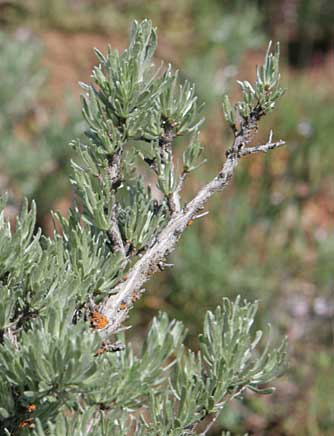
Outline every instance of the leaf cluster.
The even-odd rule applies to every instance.
[[[234,105],[231,104],[229,97],[225,95],[223,101],[223,110],[225,119],[233,130],[236,131],[237,127],[241,120],[246,121],[257,121],[263,116],[272,111],[275,107],[277,100],[283,95],[284,91],[279,84],[280,75],[279,70],[279,65],[280,49],[278,43],[274,53],[271,52],[271,41],[268,46],[263,66],[257,67],[256,83],[253,85],[248,81],[238,81],[242,91],[243,100],[238,102]]]
[[[264,393],[272,392],[261,388],[282,373],[286,363],[286,341],[270,352],[268,344],[259,356],[257,348],[263,332],[252,333],[251,328],[257,308],[257,303],[240,302],[240,297],[233,303],[225,298],[223,306],[206,314],[198,354],[185,349],[182,343],[186,332],[180,322],[170,321],[164,313],[153,320],[139,358],[135,356],[130,345],[122,351],[97,355],[99,343],[95,332],[87,330],[84,324],[70,325],[70,307],[62,311],[67,320],[60,320],[55,309],[48,319],[36,321],[33,329],[22,333],[19,351],[7,341],[1,346],[0,377],[5,386],[10,382],[14,388],[14,395],[4,391],[0,398],[0,411],[8,435],[16,415],[29,420],[28,406],[33,404],[37,407],[34,413],[34,435],[57,435],[66,428],[67,433],[72,429],[74,435],[85,434],[89,425],[94,430],[94,434],[108,435],[117,434],[124,435],[135,429],[138,435],[187,435],[196,434],[196,428],[207,416],[217,413],[232,399],[241,396],[247,388]]]

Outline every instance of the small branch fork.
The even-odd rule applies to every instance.
[[[270,132],[269,139],[267,143],[263,145],[258,145],[254,147],[250,147],[244,148],[239,152],[240,157],[242,157],[253,154],[258,153],[266,153],[269,151],[282,146],[285,145],[285,141],[280,140],[276,142],[272,142],[272,138],[273,134],[271,130]]]
[[[230,182],[241,157],[261,152],[264,153],[280,147],[286,143],[282,140],[272,143],[272,134],[266,144],[248,148],[240,145],[247,142],[242,142],[240,136],[235,140],[239,143],[233,145],[227,154],[226,160],[222,169],[213,180],[203,187],[191,201],[182,209],[174,211],[170,220],[157,238],[155,242],[130,270],[127,275],[126,279],[111,290],[111,295],[106,298],[99,307],[99,311],[108,318],[109,324],[101,331],[101,335],[105,337],[118,331],[125,320],[136,299],[141,295],[141,291],[145,283],[154,273],[160,269],[158,266],[165,262],[166,257],[175,249],[176,244],[187,227],[192,220],[200,216],[198,213],[202,210],[212,195],[223,190]],[[248,129],[244,129],[246,135]]]

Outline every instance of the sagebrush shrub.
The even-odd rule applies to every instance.
[[[106,56],[96,49],[99,64],[92,72],[93,84],[83,84],[82,111],[88,125],[86,144],[78,140],[71,143],[77,155],[71,180],[77,194],[77,200],[67,217],[54,213],[62,229],[49,238],[35,231],[35,205],[25,205],[13,231],[5,218],[5,199],[1,204],[0,253],[1,299],[0,304],[0,400],[1,434],[70,435],[177,435],[206,434],[229,400],[241,396],[246,389],[264,393],[272,391],[266,386],[283,371],[286,360],[286,341],[273,350],[267,345],[260,354],[257,347],[262,335],[251,331],[258,303],[223,300],[222,306],[205,314],[198,354],[186,349],[183,344],[185,330],[180,322],[170,321],[164,313],[154,319],[148,332],[140,355],[134,355],[130,344],[125,344],[124,327],[129,311],[144,292],[144,285],[154,273],[169,266],[166,259],[193,220],[206,217],[203,209],[210,197],[228,184],[239,162],[245,156],[283,146],[283,141],[273,142],[271,135],[266,145],[248,146],[256,133],[259,120],[272,110],[283,92],[279,85],[278,46],[274,54],[268,48],[263,66],[258,69],[256,83],[240,82],[244,100],[232,105],[226,95],[223,104],[224,115],[233,132],[234,142],[226,152],[226,160],[218,174],[184,205],[181,196],[185,179],[204,162],[198,128],[202,122],[194,86],[186,81],[182,82],[171,66],[155,68],[152,61],[157,42],[156,30],[148,20],[133,25],[128,49],[121,54],[109,48]],[[175,142],[178,137],[185,137],[189,142],[178,165],[175,156]]]

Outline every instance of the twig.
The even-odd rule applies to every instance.
[[[95,413],[90,420],[88,425],[86,429],[86,433],[87,435],[91,434],[91,433],[94,429],[95,425],[97,425],[100,420],[100,416],[96,413]]]
[[[282,146],[286,143],[284,142],[286,141],[280,140],[276,142],[269,142],[263,145],[259,145],[254,147],[249,147],[242,149],[239,153],[241,157],[242,157],[256,153],[263,152],[261,153],[266,153],[271,150]]]
[[[209,211],[205,211],[205,212],[195,215],[193,219],[199,219],[208,215],[209,213]]]
[[[210,420],[204,431],[200,433],[200,436],[205,436],[210,430],[218,418],[220,414],[221,410],[219,410],[214,414],[212,415]]]
[[[197,434],[201,436],[205,436],[210,430],[218,418],[226,404],[241,394],[246,388],[246,386],[242,386],[238,387],[235,387],[233,391],[224,396],[224,400],[216,405],[217,409],[214,413],[208,413],[203,416],[197,421],[191,424],[188,428],[194,431],[203,423],[203,421],[209,418],[208,422],[204,430]]]
[[[122,147],[109,159],[108,171],[110,180],[112,187],[113,191],[117,189],[121,183],[121,159],[123,151]]]
[[[175,139],[176,135],[175,131],[172,125],[171,125],[166,120],[165,124],[164,133],[159,139],[160,153],[161,164],[165,165],[169,159],[171,166],[171,172],[174,173],[173,150],[172,148],[174,139]],[[173,193],[168,199],[168,206],[172,214],[176,212],[176,211],[180,209],[180,201],[179,196]]]
[[[187,174],[186,172],[183,172],[180,177],[178,184],[175,190],[172,195],[172,200],[174,207],[174,212],[179,212],[181,209],[181,198],[180,194],[182,190]]]
[[[118,205],[116,201],[116,189],[120,186],[121,182],[121,157],[123,151],[121,147],[109,161],[108,171],[111,184],[112,197],[113,201],[111,220],[111,227],[108,232],[110,238],[113,245],[113,251],[121,253],[123,258],[126,259],[126,251],[124,245],[119,227],[118,220]]]
[[[119,252],[122,254],[123,258],[126,258],[126,252],[123,241],[120,231],[118,223],[118,207],[116,202],[113,203],[112,210],[111,223],[111,227],[108,232],[109,235],[115,252]]]

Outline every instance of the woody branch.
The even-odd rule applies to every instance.
[[[283,146],[285,142],[281,140],[273,143],[271,134],[269,140],[266,144],[248,148],[243,148],[242,144],[246,142],[242,137],[238,136],[227,154],[226,160],[222,169],[217,176],[201,189],[193,199],[181,210],[175,213],[157,238],[154,244],[132,268],[124,281],[111,290],[112,295],[108,296],[100,306],[101,313],[108,318],[109,323],[101,334],[105,336],[118,331],[125,320],[136,299],[143,293],[142,287],[155,272],[159,270],[159,264],[164,261],[169,254],[175,249],[176,244],[180,238],[190,222],[206,204],[212,195],[223,190],[230,182],[241,157],[260,152],[266,152]],[[244,131],[247,136],[250,133],[248,128],[244,125]]]

